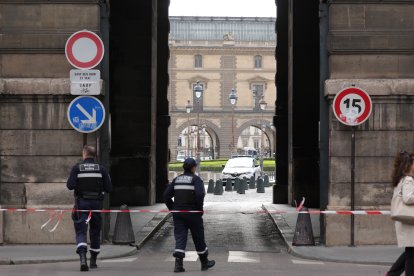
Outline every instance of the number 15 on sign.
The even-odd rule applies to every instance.
[[[333,103],[333,110],[336,117],[340,122],[346,125],[351,126],[356,126],[361,124],[365,122],[369,117],[372,111],[372,102],[370,96],[363,90],[359,88],[353,87],[349,87],[339,92],[336,96]]]

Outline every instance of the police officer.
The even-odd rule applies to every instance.
[[[184,173],[173,180],[164,193],[164,200],[169,210],[194,210],[203,211],[203,205],[205,194],[204,184],[201,178],[195,175],[197,164],[193,158],[187,158],[183,165]],[[173,255],[175,258],[175,265],[174,272],[184,272],[183,261],[185,254],[188,232],[190,230],[195,246],[201,262],[201,271],[207,270],[215,265],[215,260],[208,261],[208,250],[205,241],[203,221],[202,217],[203,213],[178,213],[173,213],[174,229],[174,234],[176,242],[175,251]]]
[[[67,182],[67,189],[74,190],[75,200],[75,210],[101,210],[105,192],[108,193],[112,191],[112,184],[107,169],[95,162],[96,150],[93,146],[86,145],[83,149],[83,162],[74,166],[71,171],[70,175]],[[76,234],[77,249],[76,253],[80,255],[80,271],[89,271],[86,254],[87,252],[87,239],[88,223],[90,226],[89,232],[90,240],[90,268],[97,268],[96,260],[100,251],[101,229],[101,214],[93,211],[90,221],[87,223],[89,212],[73,212],[72,217],[74,223]]]

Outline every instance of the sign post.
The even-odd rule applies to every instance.
[[[101,89],[100,70],[90,70],[99,65],[103,58],[104,54],[104,45],[100,37],[96,34],[87,30],[83,30],[74,33],[68,39],[65,46],[65,54],[68,61],[73,67],[77,68],[70,71],[70,91],[72,95],[100,95]],[[81,96],[74,99],[69,106],[67,113],[68,120],[72,127],[79,132],[83,133],[83,144],[87,145],[87,134],[98,130],[102,125],[105,119],[105,109],[102,103],[96,98],[88,96]]]
[[[351,201],[350,203],[351,211],[355,211],[355,165],[356,131],[356,127],[364,123],[370,117],[372,110],[372,102],[368,93],[359,88],[353,86],[341,90],[335,97],[333,103],[333,112],[337,119],[343,124],[351,127]],[[351,216],[351,247],[355,246],[355,218],[353,214]]]

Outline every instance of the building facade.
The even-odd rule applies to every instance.
[[[178,113],[184,115],[187,102],[194,99],[191,87],[197,79],[204,83],[203,111],[199,116],[212,136],[228,133],[214,144],[220,157],[229,154],[232,109],[228,101],[228,93],[235,86],[239,99],[235,112],[238,132],[260,121],[261,115],[252,120],[254,106],[251,85],[265,82],[265,97],[271,97],[276,66],[273,59],[275,44],[264,52],[264,47],[250,48],[236,29],[226,27],[217,33],[218,38],[204,37],[200,42],[191,37],[181,39],[186,46],[175,49],[173,45],[182,43],[168,33],[176,32],[168,17],[169,0],[138,1],[134,0],[113,1],[101,0],[0,0],[0,203],[2,208],[72,208],[72,194],[66,190],[65,182],[71,166],[79,160],[84,137],[71,128],[66,118],[67,105],[74,97],[70,95],[69,72],[71,68],[64,55],[65,42],[72,33],[86,28],[101,35],[106,46],[106,55],[100,67],[104,84],[102,96],[109,118],[96,134],[88,136],[88,142],[98,145],[100,161],[109,167],[115,188],[110,198],[110,205],[148,205],[162,201],[161,195],[168,180],[168,153],[189,121],[193,127],[198,124],[193,110],[188,121],[186,115],[175,121],[170,118]],[[414,47],[414,2],[407,0],[276,0],[277,9],[276,86],[277,99],[267,98],[269,112],[274,112],[273,122],[276,128],[277,183],[274,187],[274,203],[290,204],[306,196],[306,206],[329,210],[350,209],[350,130],[340,125],[331,113],[332,98],[342,88],[351,85],[359,86],[371,94],[374,106],[371,118],[357,129],[356,209],[388,209],[391,197],[390,178],[393,156],[402,149],[412,150],[414,142]],[[69,213],[65,212],[59,228],[52,234],[39,228],[50,217],[48,213],[1,212],[0,217],[0,243],[73,243],[73,227]],[[392,222],[388,216],[356,216],[355,233],[356,244],[391,244],[396,241]],[[322,241],[327,245],[347,245],[350,241],[350,216],[324,216],[322,220]],[[262,71],[269,71],[259,79],[254,68],[256,55],[262,55]],[[185,91],[181,98],[171,97],[173,88]],[[167,66],[169,61],[171,66],[188,68],[187,72],[177,72]],[[201,55],[197,62],[202,69],[195,69],[195,55]],[[219,97],[206,97],[215,91],[221,91]],[[211,41],[218,45],[204,45]],[[189,57],[179,57],[180,52]],[[182,32],[193,35],[198,32]],[[244,71],[236,74],[236,68]]]
[[[266,141],[266,152],[274,151],[275,141],[275,130],[272,121],[276,98],[276,89],[274,81],[276,70],[276,61],[274,55],[276,45],[275,18],[243,18],[209,17],[170,17],[171,28],[169,41],[170,49],[170,58],[169,73],[170,77],[169,96],[171,121],[169,141],[173,161],[179,156],[186,155],[193,156],[196,151],[196,142],[198,119],[199,115],[200,137],[200,152],[205,159],[214,158],[228,158],[231,154],[242,153],[243,144],[238,142],[243,132],[253,126],[260,132],[264,131],[264,141]],[[198,80],[202,86],[204,91],[199,100],[192,89]],[[229,95],[232,89],[236,91],[238,99],[234,109],[229,100]],[[266,110],[262,110],[259,103],[263,99],[267,104]],[[191,112],[187,114],[186,109],[187,105],[191,105]],[[256,145],[260,151],[262,144],[260,139]]]

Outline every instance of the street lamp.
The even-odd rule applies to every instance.
[[[186,158],[189,158],[190,156],[190,124],[189,117],[190,119],[190,114],[192,107],[190,103],[190,99],[189,101],[188,99],[186,107],[187,119],[188,126],[187,129],[187,151]]]
[[[200,99],[202,95],[203,91],[203,88],[199,81],[197,81],[193,89],[194,92],[197,99],[197,153],[196,151],[197,159],[197,174],[200,175],[200,165],[201,161],[200,156],[200,132],[199,134],[200,128],[200,120],[199,116],[200,110]]]
[[[263,146],[264,142],[263,140],[265,128],[266,127],[264,123],[263,116],[264,110],[265,110],[267,106],[267,102],[264,100],[264,96],[263,95],[259,103],[261,111],[262,119],[262,126],[263,124],[261,135],[261,148],[260,152],[261,154],[260,159],[261,157],[260,162],[261,171],[263,174],[263,168],[264,156],[263,152],[264,150]]]
[[[230,91],[229,98],[230,103],[232,106],[232,137],[231,152],[233,155],[235,143],[234,138],[234,112],[235,106],[237,102],[238,96],[237,98],[237,94],[234,88]]]

